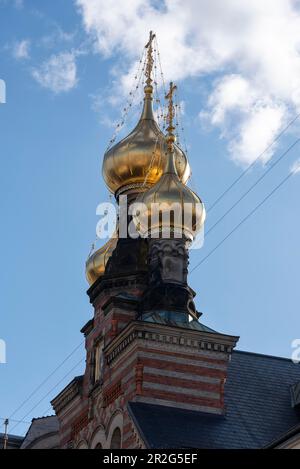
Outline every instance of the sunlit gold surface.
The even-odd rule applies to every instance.
[[[87,259],[86,264],[86,278],[91,286],[98,278],[104,274],[106,265],[114,250],[116,246],[118,239],[117,237],[112,237],[106,244],[94,253]]]
[[[167,157],[166,155],[167,147],[164,136],[154,119],[152,107],[152,86],[144,88],[146,93],[142,115],[135,129],[125,138],[110,149],[104,156],[102,171],[104,180],[111,192],[115,193],[121,188],[128,185],[134,184],[146,189],[145,180],[148,186],[155,184],[161,177],[165,166]],[[185,184],[190,176],[190,167],[185,154],[179,147],[175,145],[174,149],[176,169],[180,180]]]
[[[194,238],[195,234],[200,230],[204,223],[206,214],[204,205],[199,197],[192,191],[181,183],[178,178],[173,175],[168,173],[163,175],[158,183],[153,187],[138,197],[137,202],[145,203],[145,209],[140,211],[138,215],[134,220],[140,233],[144,236],[149,232],[149,226],[153,233],[161,233],[165,228],[171,227],[171,232],[182,232],[190,239]],[[164,212],[169,213],[174,204],[180,204],[182,216],[180,219],[175,218],[170,224],[168,218],[163,216]],[[192,226],[186,222],[189,220],[193,220]],[[163,213],[160,219],[159,212]]]
[[[175,235],[176,233],[180,235],[184,234],[187,239],[192,240],[203,225],[205,220],[206,214],[204,205],[199,197],[190,189],[181,182],[178,173],[175,163],[176,161],[176,151],[174,129],[173,123],[174,113],[173,94],[176,89],[176,85],[171,82],[169,92],[165,97],[168,101],[167,130],[167,135],[165,138],[167,145],[166,162],[163,174],[158,182],[146,192],[140,195],[135,202],[143,204],[133,216],[133,220],[138,230],[142,236],[164,236],[169,237]]]
[[[168,104],[167,125],[168,123],[167,131],[168,133],[166,139],[168,145],[168,149],[169,151],[173,151],[176,138],[175,139],[174,131],[175,129],[173,121],[175,116],[175,112],[173,100],[173,96],[175,91],[176,91],[177,87],[171,81],[170,85],[169,92],[164,98],[168,100]]]

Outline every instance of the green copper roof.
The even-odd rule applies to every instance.
[[[202,324],[198,321],[194,319],[189,322],[189,316],[185,313],[172,311],[160,310],[159,311],[144,313],[139,318],[140,320],[148,322],[168,325],[185,328],[185,329],[196,330],[200,331],[205,332],[215,333],[216,331]]]

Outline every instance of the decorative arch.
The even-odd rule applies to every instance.
[[[88,444],[86,440],[83,440],[79,441],[79,442],[76,447],[76,449],[88,449]]]
[[[90,449],[101,449],[105,447],[106,442],[106,438],[105,431],[103,425],[101,425],[97,427],[93,433],[90,440]],[[100,444],[101,446],[101,447],[99,446]]]
[[[123,419],[123,414],[121,410],[117,410],[112,416],[109,423],[107,429],[108,427],[107,442],[108,444],[107,448],[111,448],[112,443],[115,444],[118,440],[119,447],[122,448],[122,441]],[[119,430],[119,435],[117,430]],[[114,441],[113,439],[114,436]]]

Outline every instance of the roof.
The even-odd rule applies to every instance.
[[[291,400],[290,387],[300,380],[300,366],[287,359],[238,351],[234,351],[229,365],[228,376],[225,388],[225,395],[226,415],[220,416],[159,405],[155,405],[138,402],[130,402],[128,406],[131,415],[144,440],[149,448],[230,448],[263,448],[296,426],[300,424],[300,411],[292,407]]]
[[[25,437],[11,434],[8,434],[8,436],[7,445],[8,449],[19,449],[24,439],[24,438]],[[4,442],[4,438],[5,434],[4,433],[0,433],[0,449],[3,449]]]
[[[139,318],[139,320],[159,324],[169,325],[182,328],[204,332],[208,332],[215,333],[216,331],[206,326],[198,321],[194,319],[190,321],[185,313],[172,311],[162,310],[155,310],[157,311],[143,313]]]
[[[32,442],[40,438],[53,433],[58,433],[59,429],[59,423],[57,418],[54,414],[53,416],[49,416],[38,418],[34,418],[25,436],[22,446],[23,449],[31,445]]]

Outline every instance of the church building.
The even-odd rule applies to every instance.
[[[103,158],[103,179],[118,204],[126,196],[129,207],[125,222],[135,227],[139,237],[120,236],[120,225],[117,225],[116,233],[104,246],[91,254],[86,263],[86,275],[90,285],[87,293],[94,312],[93,317],[80,329],[85,338],[86,366],[84,374],[75,377],[52,401],[59,427],[59,447],[66,449],[134,449],[143,448],[156,449],[300,447],[300,366],[287,359],[234,350],[240,337],[223,334],[206,326],[194,303],[195,293],[188,284],[189,247],[203,228],[205,220],[205,207],[198,195],[186,185],[191,173],[187,155],[176,142],[174,92],[176,87],[171,83],[167,95],[166,132],[162,131],[153,110],[155,86],[153,59],[154,34],[150,34],[150,39],[145,50],[145,76],[143,106],[137,125],[127,137],[109,147]],[[180,216],[170,215],[171,204],[180,208]],[[132,204],[139,204],[140,210],[130,211]]]

